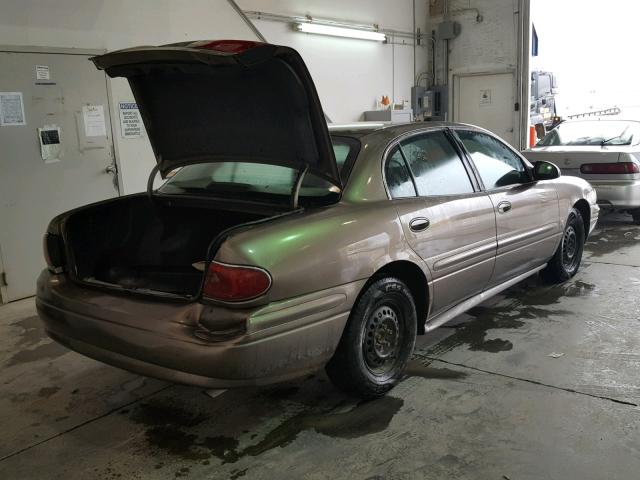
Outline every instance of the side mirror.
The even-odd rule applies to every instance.
[[[534,163],[533,175],[535,180],[548,180],[555,179],[560,177],[561,173],[560,169],[554,164],[549,162],[543,161],[538,161]]]

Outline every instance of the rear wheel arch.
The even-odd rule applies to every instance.
[[[418,322],[417,329],[417,334],[425,334],[424,328],[429,306],[429,300],[428,283],[427,278],[421,268],[413,262],[405,260],[397,260],[389,263],[378,269],[369,279],[360,291],[358,298],[366,291],[369,285],[381,278],[388,277],[394,277],[403,282],[409,289],[414,300]]]

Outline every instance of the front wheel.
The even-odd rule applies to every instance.
[[[638,209],[634,209],[629,212],[632,216],[633,222],[635,225],[640,225],[640,208],[636,208]]]
[[[585,230],[582,216],[578,210],[572,209],[569,214],[560,243],[554,255],[545,268],[541,272],[544,279],[550,282],[559,283],[569,279],[577,273],[581,262],[585,238]]]
[[[396,278],[387,277],[374,281],[359,298],[352,311],[336,351],[326,367],[327,374],[335,385],[344,390],[364,398],[374,398],[382,396],[397,384],[402,377],[407,363],[411,356],[415,343],[417,327],[417,316],[413,297],[405,284]]]

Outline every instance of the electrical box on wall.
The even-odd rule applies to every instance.
[[[430,100],[426,96],[426,87],[416,85],[411,88],[411,104],[414,115],[418,116],[422,116],[426,107]]]
[[[416,117],[421,117],[426,121],[443,121],[447,119],[447,108],[448,98],[447,94],[448,90],[446,86],[433,86],[428,89],[422,86],[412,86],[411,93],[412,108]]]
[[[449,40],[455,38],[459,35],[461,31],[461,27],[460,23],[453,21],[444,21],[439,23],[437,27],[437,40]]]

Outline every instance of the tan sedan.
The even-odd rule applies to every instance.
[[[272,383],[325,367],[336,385],[367,398],[384,394],[400,380],[417,338],[537,271],[554,281],[568,280],[579,268],[584,242],[599,217],[595,193],[586,181],[561,175],[556,166],[542,161],[533,165],[491,133],[468,125],[433,123],[394,125],[371,124],[327,128],[313,82],[299,54],[289,48],[251,42],[219,41],[128,49],[96,57],[93,61],[110,75],[127,77],[137,100],[158,162],[148,184],[159,170],[163,177],[180,168],[160,189],[103,202],[62,214],[51,222],[44,241],[48,267],[38,279],[37,307],[49,336],[72,349],[115,366],[171,381],[216,388]]]

